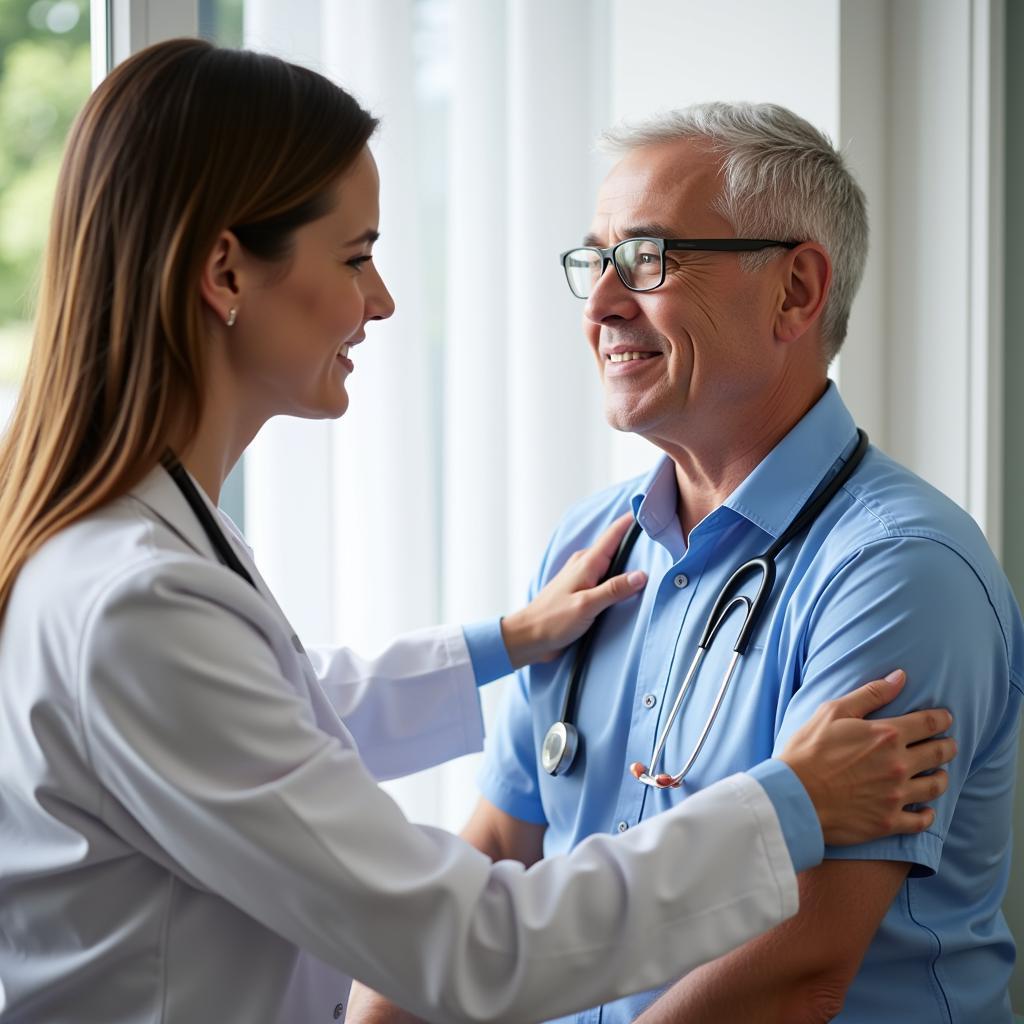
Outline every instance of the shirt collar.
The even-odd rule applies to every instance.
[[[819,487],[834,464],[855,442],[855,423],[833,383],[829,382],[825,393],[811,409],[758,465],[723,503],[775,538],[781,535],[809,498]]]
[[[678,491],[673,461],[664,455],[647,475],[641,478],[631,499],[631,505],[636,522],[652,539],[656,539],[668,526],[678,521],[677,512]]]

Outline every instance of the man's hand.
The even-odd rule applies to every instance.
[[[905,673],[897,670],[882,680],[875,680],[836,700],[822,704],[813,715],[792,737],[780,756],[800,778],[816,808],[827,845],[855,845],[890,834],[923,832],[933,823],[934,811],[927,807],[908,811],[908,805],[929,802],[945,792],[949,776],[941,769],[922,775],[954,759],[957,744],[951,738],[929,738],[948,729],[953,720],[948,711],[940,709],[922,710],[901,717],[864,721],[864,716],[886,705],[899,693],[905,682]]]
[[[637,571],[619,575],[601,584],[601,579],[607,573],[619,544],[634,518],[629,512],[616,520],[590,548],[575,552],[526,608],[504,617],[502,621],[502,634],[513,667],[552,660],[585,632],[604,609],[640,591],[648,579],[645,573]]]
[[[358,982],[353,982],[345,1018],[346,1024],[422,1024],[421,1019],[414,1016],[371,989]]]

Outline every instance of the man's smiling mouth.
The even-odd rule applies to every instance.
[[[645,351],[627,351],[621,352],[609,353],[605,358],[612,363],[620,363],[635,360],[641,360],[653,358],[661,354],[660,353]]]

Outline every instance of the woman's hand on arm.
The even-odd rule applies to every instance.
[[[865,716],[891,702],[905,685],[905,673],[899,671],[869,683],[836,700],[825,702],[793,736],[780,756],[801,780],[817,811],[827,845],[854,845],[892,834],[914,834],[928,829],[935,817],[930,807],[911,809],[907,807],[934,800],[947,790],[948,776],[939,766],[954,759],[957,748],[953,738],[936,736],[951,726],[953,717],[944,709],[921,710],[895,718],[865,720]]]
[[[603,582],[620,543],[634,519],[628,512],[615,521],[590,548],[577,551],[526,607],[501,619],[502,634],[513,667],[553,660],[568,646],[584,634],[600,613],[610,606],[639,592],[647,581],[646,573],[637,571],[621,574]]]

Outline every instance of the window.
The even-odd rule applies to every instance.
[[[34,298],[56,180],[67,131],[90,92],[89,7],[87,0],[0,0],[0,152],[0,422],[7,419],[22,374],[30,345]]]

